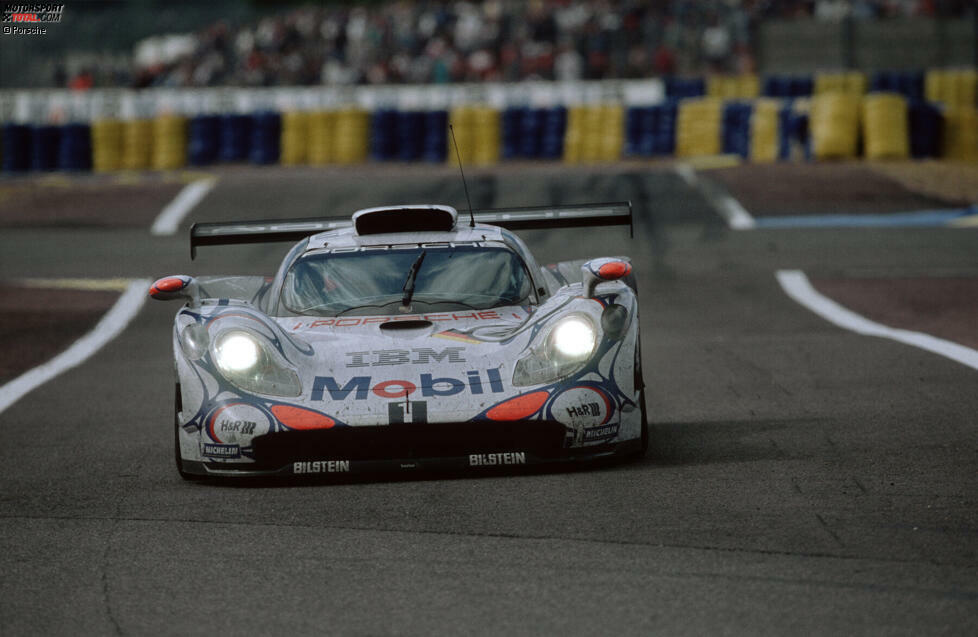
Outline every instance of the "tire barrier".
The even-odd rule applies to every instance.
[[[190,119],[188,125],[188,144],[187,151],[189,164],[193,166],[206,166],[214,163],[219,159],[221,125],[220,116],[211,114],[197,115]]]
[[[280,154],[281,118],[279,113],[271,111],[262,111],[252,115],[251,136],[251,142],[249,154],[249,160],[255,164],[264,165],[278,163]]]
[[[760,81],[757,75],[751,74],[744,74],[740,75],[714,75],[707,78],[706,91],[706,96],[723,99],[750,99],[758,97],[760,90]]]
[[[760,99],[754,102],[749,124],[750,129],[749,152],[749,159],[756,163],[769,163],[777,160],[779,153],[779,112],[781,105],[777,100],[767,99]]]
[[[812,95],[814,87],[814,78],[810,76],[772,75],[764,78],[762,86],[761,94],[766,97],[792,98],[807,97]]]
[[[59,150],[61,130],[58,126],[49,125],[31,126],[30,133],[31,137],[30,154],[30,169],[36,171],[52,171],[58,169]]]
[[[943,157],[968,160],[975,154],[971,140],[978,76],[974,69],[933,69],[927,72],[881,71],[868,76],[856,71],[802,75],[717,75],[710,77],[572,85],[494,85],[484,90],[431,87],[423,90],[363,87],[344,92],[287,89],[281,94],[270,90],[159,92],[124,94],[96,90],[83,94],[0,92],[0,112],[17,120],[2,122],[0,168],[5,172],[65,170],[167,170],[246,160],[258,164],[353,164],[365,161],[442,162],[455,159],[448,135],[448,121],[454,124],[464,163],[486,165],[502,160],[562,159],[570,163],[615,161],[621,157],[696,156],[727,152],[752,161],[830,159],[863,156],[873,159]],[[67,112],[95,114],[95,120],[54,126],[40,117],[64,117]],[[450,112],[435,106],[475,96],[510,106],[499,109],[484,104],[458,103]],[[221,104],[241,112],[190,116],[171,109],[210,110]],[[269,104],[294,104],[295,111],[260,110]],[[569,107],[560,104],[561,99],[583,99],[586,103]],[[352,105],[389,104],[371,112]],[[149,119],[141,118],[155,111],[162,113]]]
[[[929,158],[938,157],[940,153],[942,130],[942,115],[939,109],[932,103],[921,101],[910,102],[908,110],[909,128],[909,139],[910,153],[913,158]]]
[[[58,155],[58,169],[65,171],[86,171],[92,169],[92,155],[91,130],[89,124],[77,123],[71,123],[62,127],[59,140]]]
[[[702,78],[694,78],[668,77],[664,79],[666,97],[670,99],[682,99],[706,96],[706,81]]]
[[[602,104],[596,105],[571,107],[567,112],[566,130],[564,136],[564,160],[569,163],[590,163],[614,161],[621,157],[625,146],[625,111],[622,106],[615,104]]]
[[[122,168],[128,170],[144,170],[151,167],[153,155],[153,121],[146,119],[136,119],[124,122],[122,133]]]
[[[122,168],[123,158],[123,122],[116,119],[97,119],[92,122],[91,127],[92,155],[92,167],[95,172],[109,172],[116,171]]]
[[[748,101],[729,101],[724,103],[722,117],[722,153],[727,154],[735,154],[747,159],[750,153],[751,133],[751,121],[753,110],[753,104]]]
[[[978,90],[978,73],[974,69],[954,70],[933,69],[928,71],[925,77],[925,96],[927,101],[942,103],[946,106],[962,106],[969,107],[978,106],[978,98],[976,94]]]
[[[23,124],[8,123],[3,125],[2,130],[2,152],[0,156],[3,172],[25,172],[31,170],[31,130],[30,126]]]
[[[367,159],[369,138],[369,114],[363,110],[351,108],[338,110],[336,117],[336,122],[334,139],[335,147],[335,161],[340,164],[350,164],[361,163]]]
[[[881,71],[873,74],[870,83],[870,92],[882,92],[899,94],[909,99],[922,99],[924,95],[924,73],[917,71],[903,71],[899,72],[887,71]]]
[[[158,170],[166,170],[180,168],[186,165],[187,155],[187,120],[183,116],[171,114],[162,114],[152,120],[153,138],[151,168]]]
[[[714,155],[720,154],[722,147],[722,101],[714,98],[684,99],[679,106],[676,133],[676,156],[681,157],[692,157]]]
[[[373,112],[370,116],[370,158],[377,161],[386,161],[396,159],[398,146],[397,127],[397,111],[393,109],[380,109]]]
[[[861,96],[866,92],[867,80],[865,74],[857,71],[841,72],[835,73],[821,72],[815,73],[813,88],[813,94],[818,95],[826,93],[847,93]]]
[[[479,105],[453,108],[448,117],[455,133],[460,160],[465,164],[488,165],[497,162],[501,156],[502,145],[500,140],[502,127],[500,112],[488,106]],[[446,139],[447,161],[455,161],[455,152],[451,139]]]
[[[316,111],[309,114],[308,125],[308,162],[313,165],[327,165],[335,162],[335,147],[334,140],[336,125],[336,113],[332,111]]]
[[[567,109],[561,106],[546,108],[517,107],[505,109],[501,116],[501,158],[506,159],[558,159],[562,157],[567,123]]]
[[[813,157],[818,160],[827,159],[840,159],[853,158],[857,155],[859,126],[859,97],[841,93],[830,93],[816,96],[812,99],[810,117],[810,127]]]
[[[395,157],[400,161],[416,161],[422,158],[425,132],[425,122],[424,113],[419,111],[396,111],[394,125]]]
[[[301,111],[289,111],[282,114],[281,119],[280,146],[280,163],[284,165],[296,165],[307,164],[308,158],[309,113]]]
[[[251,134],[252,118],[247,114],[225,114],[220,116],[220,128],[218,157],[221,161],[230,162],[246,161],[249,156]]]
[[[978,162],[978,109],[970,106],[953,106],[945,109],[944,114],[943,141],[943,157],[957,161]]]
[[[862,129],[864,144],[864,152],[867,159],[875,160],[886,159],[907,159],[910,155],[907,99],[902,95],[889,93],[877,93],[866,96],[862,102]]]

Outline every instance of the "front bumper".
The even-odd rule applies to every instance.
[[[279,432],[255,437],[252,442],[254,462],[202,461],[183,461],[183,470],[188,473],[213,476],[284,476],[319,474],[368,474],[431,471],[484,470],[489,469],[581,461],[626,454],[641,449],[641,440],[585,446],[569,447],[572,441],[564,425],[550,421],[492,423],[474,427],[469,423],[430,423],[369,427],[339,427],[326,430]]]

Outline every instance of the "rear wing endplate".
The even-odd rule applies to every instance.
[[[604,203],[477,210],[472,213],[475,221],[514,230],[609,226],[629,226],[630,237],[634,236],[632,208],[630,202]],[[320,218],[194,223],[190,231],[191,259],[195,258],[198,246],[227,245],[290,241],[294,242],[318,233],[352,226],[351,218]],[[466,212],[459,212],[458,226],[467,225]]]

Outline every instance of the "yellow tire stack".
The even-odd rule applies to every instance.
[[[853,158],[857,155],[860,111],[858,96],[842,93],[829,93],[815,96],[812,100],[810,118],[810,127],[813,158],[818,159],[838,159]]]
[[[707,78],[706,91],[708,97],[723,99],[750,99],[758,97],[760,90],[760,80],[756,74],[741,74],[739,75],[712,75]]]
[[[450,113],[449,120],[453,128],[458,148],[459,158],[463,164],[490,165],[499,161],[501,151],[500,138],[501,117],[499,111],[487,105],[467,105],[453,108]],[[456,154],[452,136],[448,134],[447,143],[447,161],[453,164],[456,160]]]
[[[909,134],[907,101],[903,96],[896,94],[877,93],[864,97],[862,103],[862,113],[863,135],[866,158],[874,160],[885,159],[905,159],[909,157]]]
[[[337,113],[333,111],[317,111],[309,114],[308,123],[308,162],[315,165],[325,165],[336,161],[335,144]]]
[[[109,172],[119,170],[123,164],[123,123],[116,119],[98,119],[93,121],[91,126],[93,170],[97,172]]]
[[[957,161],[978,162],[978,109],[972,106],[952,106],[945,109],[944,116],[943,151],[943,157]]]
[[[354,108],[345,108],[338,111],[336,115],[335,146],[335,159],[338,164],[354,164],[366,161],[368,152],[369,126],[369,116],[366,111]]]
[[[472,160],[475,165],[490,165],[499,162],[501,149],[500,138],[501,117],[499,111],[489,106],[478,106],[473,109],[472,121],[474,128],[475,147],[473,151]]]
[[[280,163],[284,165],[294,165],[305,164],[308,159],[309,125],[309,113],[302,111],[290,111],[283,113],[280,143]]]
[[[832,93],[843,93],[860,96],[865,93],[867,82],[866,75],[857,71],[845,72],[832,73],[820,72],[816,73],[814,83],[814,94],[818,95]]]
[[[972,107],[978,104],[976,97],[978,90],[978,72],[972,69],[962,70],[953,70],[933,69],[928,71],[925,77],[925,95],[928,101],[942,103],[947,106],[952,107],[961,106]]]
[[[146,119],[135,119],[123,122],[122,145],[122,168],[129,170],[144,170],[150,168],[153,155],[153,121]]]
[[[185,117],[173,114],[164,114],[156,117],[152,123],[153,132],[152,155],[152,168],[159,170],[176,169],[186,165],[187,144],[187,123]]]
[[[759,99],[755,101],[750,126],[750,161],[757,163],[767,163],[776,161],[778,157],[779,145],[779,111],[781,107],[780,101],[772,99]]]
[[[582,161],[584,140],[584,123],[587,106],[569,106],[567,116],[567,120],[564,137],[564,151],[563,158],[566,163],[578,163]]]
[[[676,133],[676,156],[681,157],[691,157],[715,155],[720,154],[721,150],[722,114],[722,101],[716,98],[687,99],[680,103],[677,120]]]
[[[596,137],[595,142],[597,149],[597,161],[612,162],[617,161],[621,157],[624,145],[624,107],[619,104],[606,104],[600,107],[600,127],[595,133]]]
[[[454,141],[451,133],[447,137],[447,147],[446,162],[451,163],[456,162],[456,144],[458,151],[458,156],[457,160],[464,164],[473,164],[475,153],[475,108],[467,105],[453,108],[449,115],[449,122],[454,133]]]

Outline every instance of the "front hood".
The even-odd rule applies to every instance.
[[[430,420],[467,419],[487,409],[513,391],[511,384],[513,365],[531,340],[530,308],[513,307],[414,315],[323,318],[297,317],[276,319],[279,326],[295,340],[308,345],[312,352],[294,359],[303,387],[302,400],[310,406],[348,424],[374,424],[378,417],[387,420],[388,403],[401,403],[409,414],[412,407],[425,409]],[[428,403],[421,408],[419,401]]]

